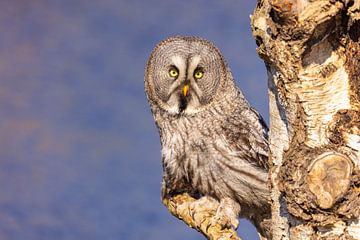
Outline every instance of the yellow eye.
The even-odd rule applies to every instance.
[[[179,74],[177,69],[173,68],[169,70],[169,73],[170,77],[176,78],[178,75]]]
[[[203,72],[202,70],[196,70],[194,73],[194,77],[197,79],[201,79],[202,78],[204,73]]]

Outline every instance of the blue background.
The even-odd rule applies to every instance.
[[[225,0],[220,1],[126,0],[73,0],[50,1],[32,0],[1,0],[0,5],[0,223],[0,239],[20,240],[65,239],[109,240],[130,239],[204,239],[201,235],[170,215],[160,201],[160,184],[162,176],[159,137],[143,91],[143,77],[146,60],[155,44],[162,39],[171,35],[197,35],[213,41],[222,51],[228,62],[239,85],[252,105],[268,120],[266,80],[265,68],[255,51],[256,46],[251,34],[249,17],[255,5],[255,1]],[[247,221],[242,221],[239,232],[244,239],[257,239],[254,229]]]

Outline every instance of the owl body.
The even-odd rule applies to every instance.
[[[153,51],[147,65],[145,80],[145,88],[154,118],[160,134],[164,175],[163,182],[162,197],[166,198],[178,193],[187,192],[199,197],[209,196],[218,200],[230,199],[235,203],[240,205],[241,210],[238,214],[252,220],[261,232],[261,220],[269,217],[269,191],[267,187],[268,167],[267,159],[268,153],[268,147],[267,138],[268,130],[262,118],[248,103],[241,92],[236,86],[230,70],[227,66],[219,50],[211,43],[203,39],[191,37],[173,37],[160,42]]]
[[[263,127],[261,121],[256,127],[245,122],[256,121],[259,116],[243,99],[239,99],[224,99],[224,107],[218,106],[195,115],[176,117],[169,115],[165,115],[166,121],[160,121],[158,125],[161,131],[162,156],[165,176],[164,180],[168,193],[186,190],[189,192],[198,193],[202,195],[209,195],[218,199],[229,197],[241,202],[242,209],[255,206],[261,207],[263,200],[268,197],[268,191],[266,186],[267,176],[266,153],[266,145],[262,142],[266,140],[266,132],[261,132]],[[253,159],[260,159],[259,163]],[[261,135],[256,135],[257,131]]]

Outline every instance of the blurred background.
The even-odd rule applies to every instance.
[[[204,239],[201,235],[170,215],[160,201],[160,184],[162,177],[159,137],[143,90],[144,67],[151,50],[159,40],[172,35],[197,35],[213,41],[223,52],[239,85],[250,102],[268,120],[266,68],[255,52],[256,44],[251,34],[249,17],[255,6],[256,1],[226,0],[219,1],[211,0],[176,1],[172,0],[70,0],[1,0],[0,6],[0,240],[56,240],[60,239],[119,240]],[[244,240],[258,239],[253,226],[248,221],[241,221],[239,232]]]

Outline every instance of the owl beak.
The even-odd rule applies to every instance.
[[[187,83],[183,88],[183,94],[185,98],[188,94],[189,89],[189,85]]]

